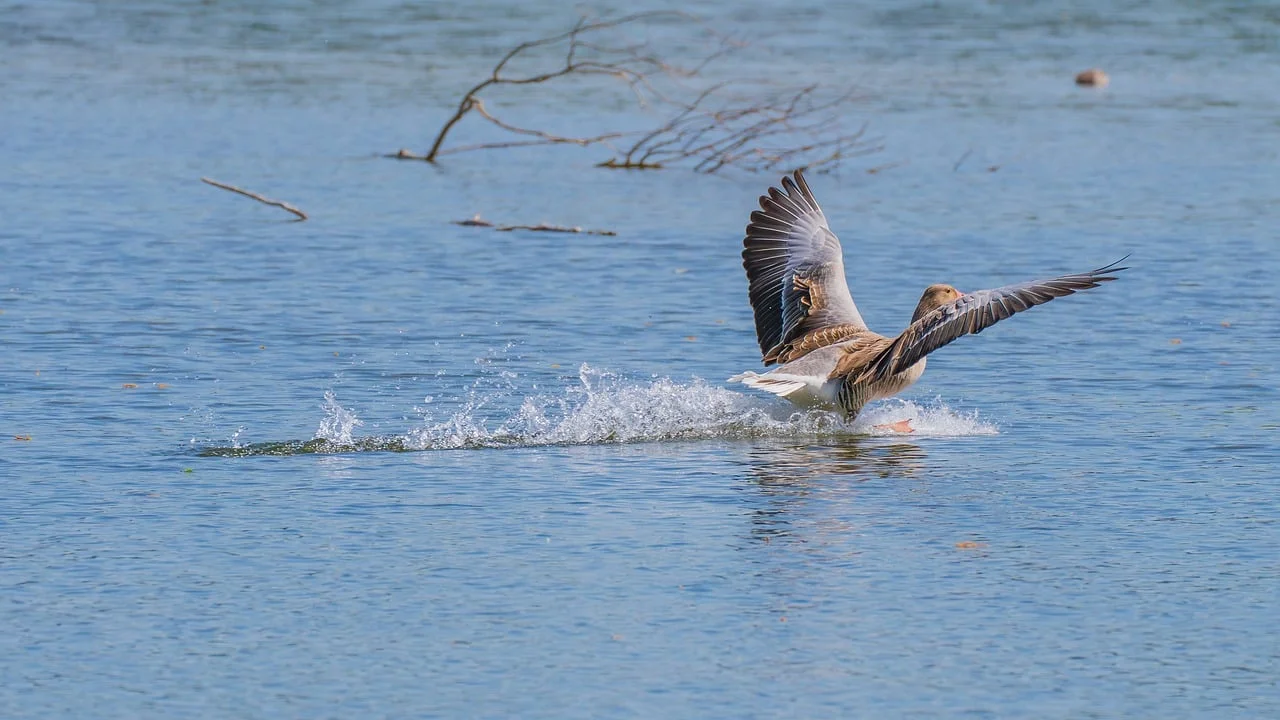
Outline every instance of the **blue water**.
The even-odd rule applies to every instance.
[[[751,48],[723,72],[858,88],[849,120],[884,148],[810,180],[844,246],[851,285],[864,318],[884,334],[903,327],[923,286],[946,281],[966,290],[1095,267],[1132,254],[1119,281],[1033,311],[937,352],[919,384],[848,425],[723,382],[759,362],[738,252],[747,215],[774,175],[598,170],[602,147],[460,153],[437,166],[382,158],[402,147],[424,152],[462,93],[512,44],[567,28],[577,15],[552,3],[435,8],[398,4],[100,2],[0,3],[0,573],[0,717],[1274,717],[1280,714],[1280,506],[1277,502],[1280,222],[1280,17],[1272,7],[1078,3],[1067,9],[976,3],[825,8],[822,3],[700,3],[692,9]],[[510,118],[567,132],[638,119],[615,85],[589,83],[486,101]],[[451,224],[478,213],[501,224],[554,223],[612,230],[616,236],[507,232]],[[202,175],[244,186],[306,209],[307,222],[200,183]],[[1113,76],[1107,89],[1077,89],[1073,74],[1096,64]],[[650,38],[688,52],[687,26],[664,24]],[[918,431],[906,436],[875,427],[907,417]],[[466,125],[458,143],[488,137]]]

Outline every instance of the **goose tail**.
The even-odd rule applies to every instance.
[[[804,388],[809,384],[808,379],[798,376],[784,374],[775,372],[763,375],[748,371],[729,378],[728,382],[739,382],[755,389],[763,390],[782,397],[786,397]]]

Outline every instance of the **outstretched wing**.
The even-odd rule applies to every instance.
[[[939,307],[913,323],[872,361],[858,380],[877,381],[894,375],[909,368],[930,353],[967,334],[974,334],[1014,314],[1057,298],[1095,287],[1104,282],[1116,279],[1112,274],[1129,268],[1119,266],[1121,260],[1093,271],[1011,285],[964,295],[949,304]]]
[[[825,217],[801,173],[798,169],[792,177],[783,177],[781,191],[773,187],[760,200],[761,210],[752,213],[744,241],[743,262],[749,282],[749,293],[764,363],[785,362],[818,347],[831,344],[866,328],[849,292],[845,276],[840,242],[829,228]]]

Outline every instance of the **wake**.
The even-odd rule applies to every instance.
[[[646,382],[632,381],[582,365],[578,383],[558,394],[524,396],[517,409],[494,418],[489,408],[498,393],[472,391],[463,406],[438,419],[424,409],[422,423],[402,435],[362,436],[357,433],[362,424],[354,410],[342,406],[331,390],[324,394],[324,415],[312,440],[206,447],[200,454],[210,456],[282,455],[368,451],[415,451],[610,444],[691,440],[777,438],[826,438],[856,436],[953,437],[997,434],[996,426],[972,413],[959,413],[940,401],[922,405],[909,400],[891,399],[870,405],[853,423],[846,423],[838,414],[819,410],[798,411],[788,403],[713,386],[698,378],[686,383],[664,378]],[[910,418],[915,431],[907,436],[880,426]]]

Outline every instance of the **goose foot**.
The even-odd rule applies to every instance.
[[[887,430],[899,433],[912,433],[916,430],[911,426],[911,419],[909,418],[897,422],[872,426],[878,430]]]

